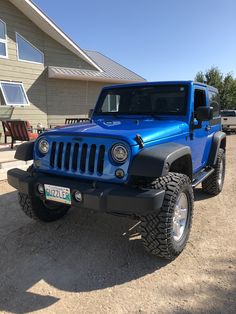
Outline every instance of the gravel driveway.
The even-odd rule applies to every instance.
[[[5,181],[0,183],[0,312],[24,313],[28,312],[47,313],[210,313],[236,313],[236,136],[228,136],[228,141],[226,181],[223,192],[217,197],[208,197],[198,189],[195,193],[195,212],[192,231],[188,245],[182,254],[174,262],[167,262],[149,255],[143,249],[138,235],[128,231],[135,222],[126,219],[72,209],[65,218],[55,223],[45,224],[32,221],[21,212],[17,200],[17,194]]]

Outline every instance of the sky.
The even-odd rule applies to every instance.
[[[212,66],[218,66],[223,73],[231,72],[236,76],[236,0],[230,0],[117,0],[68,0],[64,1],[52,0],[33,0],[71,39],[83,49],[97,50],[150,81],[177,80],[187,80],[194,79],[196,73],[200,70],[204,71]]]

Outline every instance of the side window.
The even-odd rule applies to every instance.
[[[4,23],[1,19],[0,22],[0,58],[6,58],[8,57],[7,52],[7,39],[6,30],[6,26],[5,21]]]
[[[209,96],[209,106],[212,107],[213,107],[213,117],[218,117],[220,114],[220,102],[218,93],[217,93],[213,91],[210,91],[208,92]]]
[[[195,89],[194,94],[194,113],[196,113],[197,108],[201,106],[206,106],[206,95],[205,90],[201,89]]]

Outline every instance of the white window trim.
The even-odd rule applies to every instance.
[[[30,63],[44,65],[44,53],[36,47],[29,41],[24,37],[17,32],[15,32],[16,36],[16,45],[17,57],[18,61]],[[43,58],[43,62],[41,63],[42,62],[38,62],[22,59],[19,57],[19,52],[17,36],[21,37],[21,38],[25,41],[36,50],[41,54]]]
[[[30,104],[26,91],[22,82],[3,81],[0,81],[0,89],[2,93],[4,101],[6,106],[11,107],[25,107],[30,105]],[[4,84],[5,83],[9,84],[20,85],[22,88],[24,93],[25,99],[26,97],[27,104],[8,104],[6,94],[5,96],[5,92],[3,88],[2,83]]]
[[[0,20],[4,25],[5,31],[5,39],[1,39],[0,37],[0,43],[6,44],[5,45],[6,54],[5,56],[0,54],[0,58],[7,59],[8,59],[8,49],[7,34],[7,27],[5,22],[1,19]]]

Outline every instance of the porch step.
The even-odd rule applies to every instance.
[[[11,169],[11,168],[24,166],[26,163],[27,162],[16,160],[10,160],[12,161],[8,161],[0,162],[0,169]]]
[[[30,161],[24,162],[26,161],[12,160],[14,161],[1,162],[0,165],[0,181],[2,180],[6,180],[7,178],[7,171],[13,168],[18,168],[23,170],[27,170],[27,169],[32,163],[32,161]]]
[[[215,170],[214,168],[210,168],[206,170],[201,172],[193,181],[192,186],[194,188],[198,185],[214,172]]]

